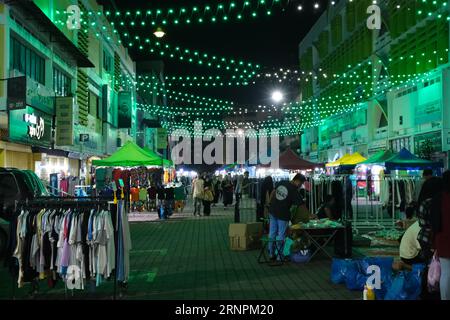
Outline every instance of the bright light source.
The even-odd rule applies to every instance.
[[[300,11],[304,10],[303,9],[303,6],[301,5],[300,5],[296,8]]]
[[[154,34],[157,38],[161,38],[165,36],[165,33],[162,28],[158,27],[156,31],[155,30]]]
[[[272,96],[272,100],[277,103],[281,102],[282,100],[283,102],[284,97],[282,93],[283,92],[278,91],[274,91],[276,92],[273,92]]]

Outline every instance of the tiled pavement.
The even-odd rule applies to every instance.
[[[228,224],[233,221],[234,212],[232,208],[225,210],[221,207],[214,210],[211,217],[193,217],[189,215],[175,215],[173,219],[166,221],[131,223],[131,230],[133,248],[131,255],[131,271],[128,289],[121,299],[230,299],[234,300],[253,299],[360,299],[362,294],[348,291],[345,287],[331,284],[330,279],[331,261],[320,256],[309,264],[304,265],[288,264],[276,267],[258,264],[257,259],[259,251],[235,252],[229,250],[228,241]],[[60,284],[56,289],[48,290],[44,282],[35,298],[44,299],[112,299],[113,286],[110,282],[104,284],[89,294],[89,290],[65,294],[64,287]],[[3,267],[0,271],[0,298],[7,299],[12,298],[12,286],[11,279]],[[16,298],[29,298],[26,288],[15,291]],[[254,217],[243,213],[243,220],[250,220]]]

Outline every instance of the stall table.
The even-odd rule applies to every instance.
[[[312,223],[307,224],[303,224],[295,225],[291,226],[289,231],[292,235],[300,232],[306,236],[307,238],[315,248],[307,262],[309,262],[321,251],[331,259],[333,258],[325,249],[328,244],[334,239],[338,232],[345,229],[343,225],[335,223],[333,225],[329,225],[321,223],[316,224]]]

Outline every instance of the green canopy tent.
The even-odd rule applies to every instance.
[[[384,151],[382,150],[380,151],[368,159],[364,161],[359,163],[358,165],[377,165],[375,164],[383,165],[390,159],[394,157],[396,155],[390,150],[388,150]]]
[[[150,166],[157,166],[162,167],[161,158],[157,156],[152,156],[145,151],[132,141],[129,141],[122,147],[112,155],[106,159],[100,160],[94,160],[92,165],[99,167],[127,167]]]
[[[173,167],[173,161],[166,159],[165,159],[161,156],[149,148],[148,147],[144,147],[143,149],[149,156],[159,158],[160,160],[160,165],[164,166],[165,167]],[[161,163],[162,160],[162,165]]]

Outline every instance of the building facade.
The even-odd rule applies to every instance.
[[[302,100],[310,104],[312,111],[308,116],[311,124],[302,135],[302,155],[311,160],[321,162],[333,161],[347,153],[359,152],[367,157],[382,149],[390,148],[397,152],[404,147],[417,155],[443,161],[448,168],[450,144],[449,37],[449,2],[425,0],[403,1],[379,0],[376,8],[371,0],[338,1],[326,11],[299,46],[300,68],[304,75],[301,82]],[[368,23],[379,16],[381,23],[379,28]],[[380,8],[380,16],[376,11]]]
[[[95,0],[35,0],[31,1],[13,1],[6,4],[0,3],[0,79],[4,79],[0,84],[0,167],[14,167],[33,170],[44,180],[48,180],[50,174],[63,172],[67,175],[89,178],[92,160],[112,154],[127,141],[137,139],[139,127],[137,114],[136,65],[122,44],[116,32],[104,15],[93,15],[88,12],[103,12]],[[147,136],[140,144],[153,148],[153,138]]]

